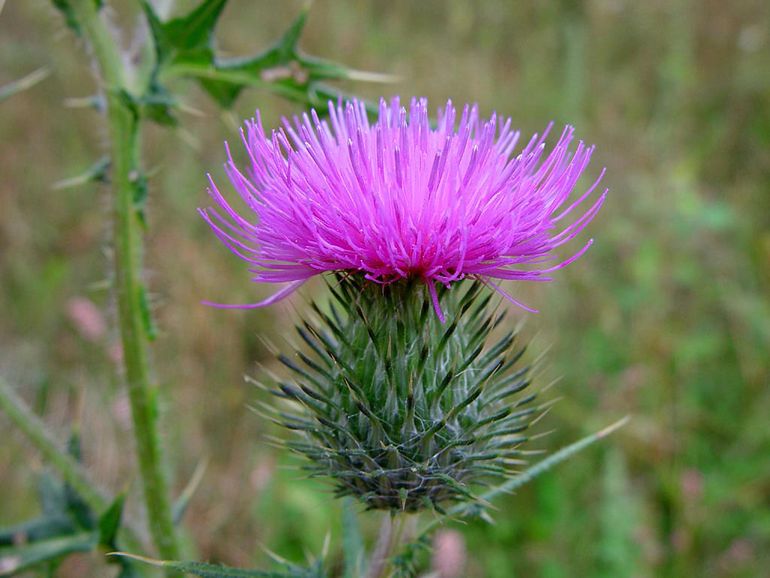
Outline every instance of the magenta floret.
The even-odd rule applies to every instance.
[[[594,194],[604,171],[586,191],[574,197],[573,192],[595,149],[580,141],[571,152],[574,128],[567,126],[549,153],[544,142],[551,126],[516,152],[520,133],[511,129],[511,119],[480,119],[477,106],[465,105],[459,117],[451,102],[438,110],[436,127],[430,125],[426,99],[412,99],[408,110],[396,99],[380,101],[378,121],[369,123],[364,103],[357,101],[329,106],[329,121],[321,121],[314,110],[265,135],[259,113],[240,132],[250,160],[245,170],[237,167],[228,149],[227,175],[250,211],[240,215],[225,198],[211,179],[209,193],[219,207],[199,210],[219,238],[233,252],[251,265],[252,281],[289,284],[261,303],[228,307],[261,307],[285,297],[314,275],[332,271],[358,271],[374,282],[387,283],[412,276],[426,282],[440,317],[435,283],[449,285],[468,276],[479,278],[514,303],[531,311],[500,288],[499,280],[549,281],[550,274],[579,258],[591,244],[591,239],[567,259],[556,258],[555,250],[577,236],[602,207],[607,191]]]

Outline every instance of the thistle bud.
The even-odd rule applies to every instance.
[[[292,371],[293,380],[281,384],[274,394],[294,402],[294,411],[276,410],[276,420],[302,435],[287,442],[288,448],[308,458],[306,468],[314,475],[333,479],[338,495],[353,495],[369,508],[413,512],[429,507],[440,511],[447,502],[473,499],[472,487],[483,480],[505,475],[521,456],[521,444],[526,441],[526,430],[537,408],[530,403],[536,396],[524,393],[529,384],[527,367],[519,363],[524,349],[518,345],[515,332],[509,331],[492,344],[488,338],[505,316],[490,306],[492,295],[479,281],[465,281],[436,295],[447,318],[443,325],[436,316],[425,285],[408,279],[380,287],[357,275],[338,275],[329,283],[333,301],[325,309],[314,304],[315,322],[306,322],[297,329],[308,350],[280,359]]]

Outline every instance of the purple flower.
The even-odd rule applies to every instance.
[[[228,177],[250,211],[239,214],[211,180],[209,192],[219,207],[199,210],[223,243],[233,252],[251,265],[252,281],[289,284],[261,303],[223,307],[261,307],[285,297],[314,275],[332,271],[357,271],[373,282],[386,284],[407,277],[420,278],[429,289],[437,314],[443,319],[434,284],[448,285],[469,276],[482,280],[515,304],[532,311],[506,293],[497,282],[501,280],[549,281],[550,274],[579,258],[592,243],[591,239],[567,259],[556,258],[554,250],[576,237],[598,212],[608,191],[593,195],[602,175],[573,201],[572,194],[595,149],[580,143],[570,152],[574,129],[567,125],[552,150],[546,153],[545,139],[552,125],[541,135],[534,135],[519,153],[515,153],[520,133],[511,129],[511,119],[480,119],[477,106],[465,106],[459,116],[450,101],[438,111],[436,127],[431,127],[426,99],[412,99],[408,112],[395,97],[390,103],[380,100],[378,121],[370,123],[363,102],[329,105],[330,122],[320,120],[315,110],[292,121],[283,118],[283,127],[266,136],[258,113],[240,133],[250,161],[244,171],[235,164],[229,152],[225,167]]]

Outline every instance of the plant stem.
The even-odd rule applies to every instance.
[[[366,578],[381,578],[385,569],[390,547],[393,531],[393,520],[390,512],[386,512],[383,517],[376,543],[373,550],[366,576]]]
[[[173,523],[168,484],[164,470],[156,419],[155,390],[150,383],[147,330],[144,317],[145,301],[142,279],[142,225],[136,207],[136,197],[140,184],[140,160],[139,115],[128,94],[127,76],[123,58],[115,39],[101,16],[95,0],[70,0],[95,58],[106,98],[111,153],[111,184],[113,195],[114,268],[119,322],[123,351],[123,359],[132,414],[133,428],[151,534],[161,557],[174,560],[180,557]]]
[[[404,530],[406,526],[407,518],[407,514],[403,513],[401,514],[396,514],[393,521],[394,527],[387,557],[385,561],[385,568],[386,572],[383,574],[386,576],[390,575],[390,571],[393,565],[392,563],[392,559],[400,550],[404,535]]]
[[[393,514],[386,511],[372,555],[367,574],[367,578],[381,578],[389,575],[389,571],[392,565],[390,560],[393,555],[397,553],[400,548],[406,523],[407,515],[403,513],[399,514]]]

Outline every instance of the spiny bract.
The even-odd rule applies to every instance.
[[[369,508],[414,512],[427,507],[442,511],[442,503],[472,499],[471,486],[495,476],[505,476],[525,454],[519,447],[526,439],[524,432],[535,414],[542,409],[529,404],[536,395],[516,396],[529,386],[528,367],[517,367],[524,348],[516,348],[516,333],[511,331],[490,346],[485,341],[504,317],[489,305],[493,294],[477,281],[467,281],[448,290],[441,288],[438,297],[449,318],[444,325],[431,312],[431,300],[423,283],[410,279],[383,286],[371,283],[361,275],[339,275],[328,283],[334,300],[326,309],[313,304],[318,323],[305,322],[297,331],[310,349],[292,358],[281,356],[281,361],[293,371],[294,380],[281,383],[274,393],[295,403],[295,412],[272,407],[272,418],[302,435],[287,442],[290,448],[310,459],[305,465],[312,474],[331,477],[339,495],[354,495]]]

